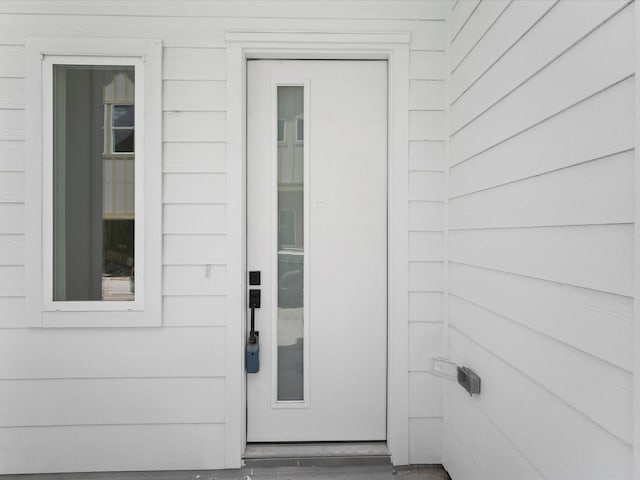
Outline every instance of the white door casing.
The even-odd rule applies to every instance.
[[[388,371],[387,442],[394,465],[407,464],[409,452],[408,407],[408,216],[407,212],[408,144],[409,52],[410,34],[401,32],[381,32],[359,33],[352,32],[244,31],[225,33],[227,82],[226,95],[226,138],[228,199],[226,207],[228,247],[227,264],[227,308],[225,370],[225,467],[240,468],[246,441],[246,376],[244,366],[246,299],[247,286],[246,267],[246,60],[276,58],[299,59],[386,59],[388,63],[388,198],[388,232]]]
[[[260,331],[260,372],[247,377],[248,441],[303,441],[386,440],[387,326],[387,61],[381,61],[261,60],[249,62],[247,72],[247,268],[262,271],[262,306],[256,313],[256,329]],[[304,393],[298,401],[279,401],[277,381],[278,342],[282,351],[302,353]],[[278,269],[291,258],[305,258],[299,269],[304,286],[293,309],[284,297],[278,306]],[[304,122],[298,122],[302,117],[283,119],[278,143],[278,87],[297,86],[304,102]],[[288,248],[278,245],[278,209],[292,219],[305,220],[286,243],[298,242],[298,248]],[[284,211],[278,205],[278,184],[285,191],[282,202],[293,188],[299,188],[303,182],[304,214]],[[304,315],[303,327],[285,331],[283,319],[278,332],[278,315],[289,317],[302,311]],[[277,157],[284,147],[304,151],[304,160],[295,166]],[[302,124],[304,128],[304,142],[299,140]]]

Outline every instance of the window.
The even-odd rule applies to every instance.
[[[160,84],[160,43],[156,41],[92,39],[33,39],[28,42],[29,57],[35,76],[28,78],[28,116],[27,215],[28,227],[27,295],[28,313],[35,326],[135,326],[160,324],[161,231]],[[42,189],[31,188],[40,181]]]
[[[105,124],[108,128],[105,131],[105,153],[121,154],[134,153],[134,147],[135,130],[134,117],[135,107],[133,103],[130,104],[105,104],[105,114],[106,112]]]

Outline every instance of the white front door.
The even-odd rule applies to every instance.
[[[247,374],[247,441],[252,442],[386,440],[387,326],[387,61],[249,60],[247,70],[247,270],[260,272],[260,284],[248,287],[261,290],[261,307],[255,310],[255,328],[259,333],[260,372]]]

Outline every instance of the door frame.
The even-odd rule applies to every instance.
[[[229,32],[225,33],[227,78],[226,86],[227,172],[227,306],[225,372],[226,383],[225,402],[225,468],[239,468],[242,464],[242,457],[246,444],[246,375],[244,369],[244,355],[246,328],[246,295],[247,285],[246,262],[246,93],[247,59],[305,59],[354,60],[372,59],[388,61],[388,111],[387,115],[388,147],[388,270],[388,287],[387,430],[387,442],[394,465],[408,464],[409,445],[408,418],[409,375],[408,366],[408,153],[409,33],[267,32],[253,31],[249,32]]]

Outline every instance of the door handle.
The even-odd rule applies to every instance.
[[[249,292],[248,305],[250,309],[250,329],[248,341],[246,347],[246,352],[245,361],[247,373],[259,373],[259,332],[255,330],[255,309],[261,306],[261,289],[250,289]],[[250,285],[260,285],[260,272],[250,272]]]
[[[249,344],[255,344],[258,340],[259,332],[255,331],[255,309],[260,308],[261,300],[261,289],[250,289],[249,294],[249,304],[251,319],[251,327],[249,339]]]

